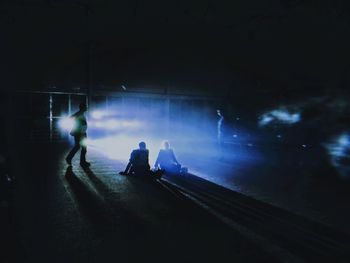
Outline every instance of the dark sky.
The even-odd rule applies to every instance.
[[[163,85],[199,86],[203,89],[221,89],[236,88],[241,83],[254,89],[263,89],[267,90],[301,88],[299,89],[343,87],[349,84],[348,76],[350,68],[349,39],[349,4],[345,1],[278,0],[266,1],[251,0],[203,1],[196,0],[178,1],[115,1],[81,0],[77,1],[59,0],[16,0],[2,2],[0,10],[1,58],[1,70],[3,77],[3,86],[9,86],[33,89],[42,88],[48,85],[65,86],[83,86],[86,82],[88,47],[91,43],[92,73],[92,81],[97,85],[112,85],[120,83]]]

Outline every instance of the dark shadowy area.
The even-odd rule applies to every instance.
[[[120,260],[127,261],[152,260],[157,262],[166,260],[172,262],[217,260],[224,261],[233,258],[238,261],[274,262],[273,257],[262,252],[258,247],[221,223],[206,212],[192,204],[179,200],[152,180],[117,175],[115,168],[120,168],[119,163],[112,163],[97,154],[90,154],[101,163],[95,167],[83,169],[75,166],[67,168],[62,157],[68,151],[59,146],[52,145],[45,149],[45,144],[35,145],[35,150],[40,149],[46,154],[44,165],[38,165],[33,157],[25,158],[22,173],[20,174],[21,182],[17,189],[16,206],[16,232],[23,247],[15,252],[25,256],[25,262],[72,262],[77,260],[98,261]],[[33,145],[27,145],[27,150],[23,152],[22,158],[31,153]]]
[[[350,213],[348,206],[350,199],[350,53],[349,20],[350,4],[344,0],[284,0],[266,1],[133,0],[2,0],[0,4],[0,179],[1,239],[4,262],[101,262],[114,260],[127,261],[213,261],[272,262],[282,257],[263,248],[209,213],[210,209],[223,212],[231,201],[254,199],[246,204],[248,208],[274,206],[286,218],[296,218],[315,233],[326,228],[330,238],[344,231],[344,245],[348,241]],[[165,140],[169,142],[176,156],[171,155],[173,170],[190,173],[192,183],[206,179],[208,190],[216,184],[229,192],[204,208],[174,194],[156,181],[117,174],[125,168],[132,151],[141,140],[147,143],[149,167],[157,163],[157,155]],[[249,216],[228,217],[267,238],[280,235],[264,231],[250,219],[260,217],[258,212]],[[319,259],[301,245],[282,237],[281,247],[296,255]],[[74,124],[69,117],[79,110],[79,105],[87,105],[86,114],[79,114],[82,130],[75,138],[70,135]],[[333,242],[316,235],[315,244]],[[81,165],[75,152],[82,145]]]

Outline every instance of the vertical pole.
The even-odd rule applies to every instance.
[[[53,114],[52,109],[53,101],[52,94],[50,94],[49,97],[49,117],[50,133],[50,141],[52,141],[53,135]]]
[[[90,106],[89,101],[90,103],[89,96],[88,94],[86,97],[85,95],[85,102],[88,107]]]
[[[71,94],[68,94],[68,116],[70,117],[72,114],[72,107],[71,98]],[[67,133],[68,140],[70,143],[71,139],[68,131]]]
[[[68,97],[68,114],[70,117],[72,113],[71,112],[71,94],[69,94]]]
[[[92,81],[93,76],[92,75],[92,70],[93,66],[92,65],[92,61],[93,47],[91,43],[89,43],[88,46],[87,71],[87,105],[90,106],[92,101],[93,86]]]

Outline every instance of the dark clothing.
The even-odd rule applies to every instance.
[[[172,149],[161,149],[159,152],[157,159],[155,163],[155,168],[158,168],[159,165],[159,167],[167,172],[175,173],[179,173],[181,169],[181,165],[178,162]]]
[[[129,161],[135,166],[149,166],[149,153],[148,149],[135,149],[137,150],[133,150],[131,154],[130,159]]]
[[[87,148],[85,144],[84,145],[84,141],[87,137],[86,134],[81,134],[83,135],[78,135],[74,136],[75,145],[74,146],[70,152],[67,157],[67,159],[71,161],[74,156],[80,148],[81,146],[80,162],[82,163],[86,162],[86,156]]]
[[[171,164],[163,165],[162,164],[161,169],[168,173],[172,173],[176,174],[180,173],[181,169],[181,165],[179,164],[173,163]]]
[[[149,159],[149,153],[148,149],[137,149],[132,151],[129,162],[125,170],[125,173],[130,174],[145,175],[149,173],[150,172]]]
[[[70,133],[73,136],[86,135],[87,127],[87,121],[83,111],[79,111],[77,112],[70,117],[74,119],[74,124],[72,129]]]
[[[74,146],[66,158],[66,160],[70,163],[74,156],[81,147],[80,162],[81,163],[86,163],[86,155],[87,149],[86,145],[84,141],[87,137],[87,123],[86,118],[83,111],[79,111],[77,112],[70,117],[74,119],[74,124],[72,129],[70,133],[70,135],[74,136],[75,145]]]
[[[124,172],[120,172],[119,174],[124,175],[146,176],[146,178],[155,179],[160,179],[163,174],[163,170],[152,171],[150,170],[149,159],[149,151],[144,148],[140,148],[142,149],[137,149],[132,151],[129,162],[126,167]]]

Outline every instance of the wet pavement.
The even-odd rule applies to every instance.
[[[265,252],[259,247],[219,221],[204,210],[191,203],[180,200],[158,185],[146,180],[118,175],[117,172],[124,168],[125,163],[108,159],[99,153],[89,150],[88,157],[92,164],[91,169],[83,169],[77,164],[78,156],[73,162],[73,169],[68,168],[64,161],[64,157],[68,150],[66,145],[41,143],[25,145],[17,155],[17,164],[14,170],[17,178],[14,203],[15,213],[15,229],[12,236],[16,235],[16,253],[22,256],[12,262],[96,262],[117,261],[128,262],[142,261],[193,262],[201,261],[236,262],[277,262],[274,256]]]

